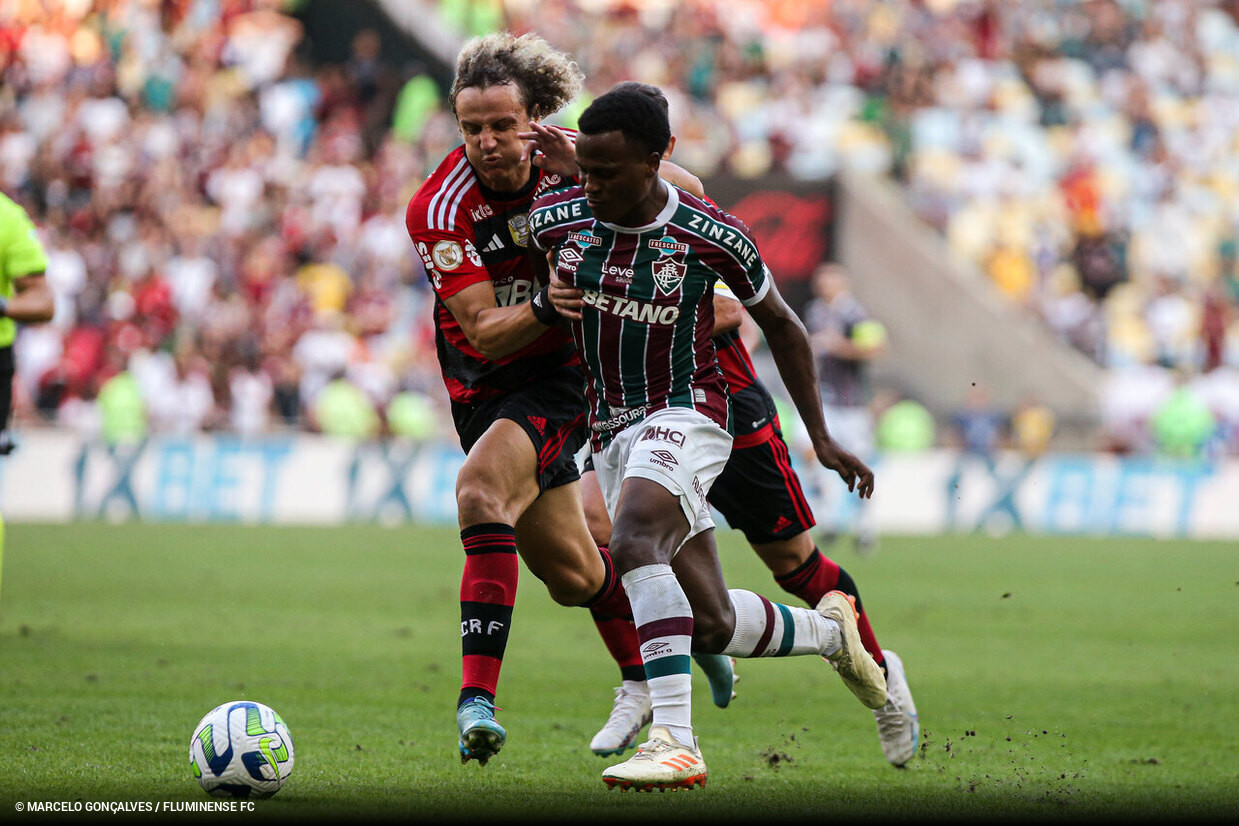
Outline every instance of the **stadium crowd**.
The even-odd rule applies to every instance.
[[[443,392],[435,367],[426,285],[403,225],[403,207],[433,161],[459,140],[440,94],[426,76],[383,65],[375,36],[362,32],[344,64],[309,65],[293,4],[272,0],[15,0],[0,5],[0,188],[28,208],[43,234],[59,310],[50,326],[23,329],[18,349],[17,413],[95,431],[106,428],[108,380],[125,378],[132,409],[141,407],[153,431],[311,427],[350,434],[438,432]],[[578,58],[594,95],[632,76],[663,86],[671,102],[677,161],[703,177],[719,169],[750,177],[778,169],[816,181],[845,166],[891,176],[902,185],[914,210],[1014,302],[1108,369],[1113,384],[1103,393],[1104,444],[1117,450],[1144,451],[1167,445],[1155,424],[1162,404],[1189,408],[1213,449],[1239,450],[1239,0],[900,0],[738,1],[507,0],[501,7],[510,30],[535,31]],[[468,27],[465,0],[440,0],[444,17]]]

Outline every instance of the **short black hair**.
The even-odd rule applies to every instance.
[[[611,91],[622,90],[627,90],[636,91],[651,97],[656,100],[663,109],[669,112],[669,102],[662,89],[655,85],[639,81],[630,80],[619,82],[613,86]]]
[[[637,144],[649,152],[661,155],[672,138],[667,109],[660,105],[654,96],[625,84],[611,90],[597,98],[578,117],[578,132],[587,135],[596,135],[614,131],[620,131],[628,142]]]

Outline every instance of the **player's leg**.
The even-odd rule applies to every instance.
[[[871,709],[881,708],[887,701],[886,677],[863,646],[856,622],[857,612],[852,598],[840,591],[829,592],[811,609],[775,603],[752,591],[726,588],[716,553],[706,553],[687,542],[675,569],[696,614],[698,605],[705,605],[711,616],[730,615],[730,627],[724,622],[698,628],[692,643],[702,651],[714,651],[738,658],[779,657],[819,654],[828,660],[853,694]],[[721,600],[729,605],[725,612],[718,607]]]
[[[646,789],[689,788],[706,783],[706,768],[692,732],[690,667],[694,625],[693,609],[671,566],[672,556],[687,536],[691,524],[681,509],[680,497],[656,481],[635,476],[624,481],[611,538],[611,548],[632,608],[650,697],[652,717],[649,738],[632,758],[603,772],[603,780],[611,787]]]
[[[616,689],[611,711],[606,721],[591,740],[589,749],[600,756],[620,754],[636,744],[638,736],[651,719],[651,704],[635,626],[630,618],[609,616],[590,608],[591,617],[600,636],[620,671],[620,684]],[[608,544],[611,532],[611,523],[592,463],[592,457],[587,457],[581,476],[581,491],[584,513],[593,541],[601,547]]]
[[[751,591],[727,590],[713,543],[713,525],[705,496],[729,457],[731,438],[713,423],[693,411],[661,411],[619,437],[595,459],[601,485],[615,519],[610,543],[633,609],[654,710],[649,739],[633,758],[603,773],[608,785],[646,789],[704,785],[706,771],[692,734],[689,653],[692,648],[743,657],[819,654],[828,658],[850,688],[869,708],[880,707],[886,700],[885,678],[859,642],[853,608],[842,593],[830,593],[815,611],[773,604]],[[671,567],[677,549],[681,558]]]
[[[627,607],[614,576],[610,589],[602,587],[608,576],[603,562],[585,527],[577,485],[579,474],[574,458],[584,439],[585,404],[579,370],[562,370],[503,396],[473,407],[455,405],[453,411],[467,458],[457,479],[457,503],[467,564],[462,581],[462,648],[464,655],[462,690],[458,707],[462,760],[477,759],[484,762],[506,741],[506,733],[494,719],[494,695],[508,635],[516,592],[519,552],[534,573],[545,582],[553,598],[569,604],[604,603],[604,596]],[[470,746],[469,736],[476,730],[477,748]]]
[[[484,765],[506,742],[506,732],[494,718],[497,685],[510,630],[519,574],[515,525],[519,517],[539,495],[534,447],[517,424],[507,419],[497,419],[471,446],[457,478],[456,495],[461,540],[465,553],[460,592],[462,663],[461,688],[457,704],[458,746],[462,762],[475,759]]]
[[[919,738],[919,720],[902,666],[896,655],[887,665],[888,652],[880,648],[854,579],[834,561],[823,555],[812,540],[813,517],[781,433],[777,429],[769,440],[733,449],[729,463],[710,491],[711,503],[721,512],[731,526],[740,530],[784,590],[815,607],[829,591],[841,591],[854,598],[860,638],[864,647],[882,669],[888,683],[888,698],[883,707],[874,711],[883,752],[889,762],[900,767],[913,757]]]
[[[617,434],[594,458],[595,471],[613,523],[609,545],[631,605],[651,699],[652,715],[649,738],[632,758],[603,772],[603,779],[611,788],[691,788],[705,783],[707,771],[691,729],[691,652],[693,647],[694,619],[692,607],[672,568],[672,559],[686,540],[713,527],[705,494],[725,463],[732,442],[729,434],[710,419],[693,410],[663,409]]]
[[[691,684],[687,655],[690,645],[736,657],[787,656],[817,654],[828,658],[853,693],[872,709],[886,702],[885,677],[859,642],[854,609],[847,596],[835,591],[822,600],[816,611],[772,603],[752,592],[726,588],[709,528],[700,531],[683,543],[672,567],[650,550],[666,546],[669,523],[658,516],[679,499],[656,483],[643,479],[628,479],[624,486],[624,503],[637,525],[625,532],[624,510],[617,520],[612,546],[624,567],[629,562],[628,537],[648,553],[634,554],[636,567],[622,568],[640,638],[654,714],[649,739],[627,762],[607,769],[603,780],[613,787],[645,789],[704,786],[706,769],[691,728]],[[697,624],[698,612],[714,621]]]
[[[635,624],[630,617],[611,616],[591,608],[591,617],[610,654],[619,667],[621,678],[608,719],[591,740],[590,749],[601,757],[620,754],[635,744],[642,729],[651,721],[651,707]],[[592,538],[600,546],[606,546],[610,539],[611,523],[592,462],[592,457],[588,457],[582,469],[580,489],[585,516]],[[713,701],[718,707],[727,707],[735,695],[734,660],[723,655],[693,652],[693,658],[707,678]]]
[[[11,429],[12,397],[12,389],[15,372],[15,365],[14,352],[12,345],[0,347],[0,455],[8,455],[14,450],[16,446]]]

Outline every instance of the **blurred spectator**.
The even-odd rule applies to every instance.
[[[107,445],[130,445],[139,443],[146,438],[148,427],[146,406],[136,378],[127,370],[121,370],[105,380],[99,390],[97,402],[100,421],[100,434]]]
[[[934,447],[936,426],[932,414],[918,401],[893,393],[888,396],[884,394],[875,404],[876,419],[875,440],[877,451],[885,453],[908,453],[924,451]]]
[[[228,374],[229,422],[231,429],[240,435],[252,437],[266,433],[271,429],[272,412],[275,396],[275,385],[273,379],[263,367],[258,347],[251,342],[244,350],[240,360],[231,369]]]
[[[1010,418],[1011,447],[1028,457],[1039,457],[1048,452],[1056,426],[1056,416],[1050,408],[1033,398],[1025,398],[1017,405]]]
[[[803,317],[816,358],[824,415],[833,436],[861,459],[867,461],[871,459],[875,446],[869,367],[870,362],[885,352],[887,333],[881,322],[872,318],[852,293],[848,273],[839,263],[825,262],[817,267],[812,277],[813,296],[804,308]],[[872,511],[863,500],[856,509],[855,524],[851,526],[858,551],[870,551],[877,541],[873,523]]]
[[[321,433],[350,440],[363,440],[377,437],[380,431],[381,421],[376,408],[365,393],[348,380],[342,372],[337,372],[315,397],[311,408],[310,425]]]
[[[209,367],[189,339],[181,339],[171,357],[161,352],[147,357],[148,366],[139,376],[140,388],[148,411],[151,429],[156,433],[188,436],[214,427],[217,421],[215,399],[209,376]]]
[[[965,458],[979,460],[988,469],[993,470],[995,454],[1006,442],[1009,424],[1007,416],[992,404],[988,389],[974,381],[966,394],[964,406],[953,414],[950,421],[951,444],[961,450]]]
[[[752,177],[776,171],[816,181],[849,167],[888,176],[901,185],[913,209],[965,260],[987,272],[1001,293],[1045,319],[1047,329],[1110,370],[1187,369],[1210,372],[1224,386],[1239,367],[1239,168],[1233,162],[1239,130],[1239,25],[1233,3],[1216,0],[1078,0],[780,3],[709,0],[678,5],[617,0],[447,0],[432,5],[463,34],[504,25],[517,33],[533,29],[576,56],[589,80],[583,101],[621,79],[640,78],[663,86],[676,114],[677,158],[700,175],[723,172]],[[391,67],[374,32],[360,32],[343,64],[307,64],[301,25],[283,0],[153,3],[146,0],[83,0],[71,3],[17,3],[0,10],[5,47],[0,55],[0,188],[33,206],[49,257],[47,278],[59,305],[53,324],[30,338],[29,357],[19,364],[17,403],[51,421],[92,400],[111,370],[99,347],[142,359],[188,334],[201,351],[223,424],[236,400],[228,377],[245,360],[236,330],[252,335],[272,389],[275,425],[301,427],[311,391],[342,361],[382,406],[398,376],[442,405],[444,393],[426,351],[425,278],[401,231],[404,206],[427,164],[460,139],[425,66]],[[1154,377],[1143,402],[1124,389],[1106,402],[1120,408],[1105,435],[1120,450],[1152,450],[1149,406],[1165,384]],[[353,299],[366,289],[390,296],[387,327],[374,330],[372,302]],[[339,313],[326,348],[314,309]]]
[[[389,432],[394,436],[416,442],[424,441],[439,433],[439,428],[433,403],[425,394],[410,390],[402,390],[393,396],[386,409],[386,416]]]
[[[1180,375],[1178,383],[1167,398],[1154,411],[1151,424],[1156,451],[1163,455],[1181,458],[1200,458],[1205,456],[1208,447],[1216,432],[1216,421],[1206,402],[1187,381],[1185,375]]]

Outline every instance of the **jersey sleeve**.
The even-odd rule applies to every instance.
[[[553,249],[566,239],[572,226],[565,220],[565,213],[561,206],[572,201],[575,196],[579,195],[579,188],[575,185],[554,190],[539,196],[531,207],[529,224],[531,242],[535,248],[544,252]]]
[[[35,226],[23,209],[15,203],[4,204],[3,216],[0,224],[4,228],[0,232],[0,243],[3,255],[3,273],[12,279],[44,272],[47,267],[47,258]]]
[[[406,215],[406,226],[415,249],[421,259],[433,289],[440,298],[445,299],[476,283],[490,282],[491,278],[474,244],[472,227],[469,223],[449,230],[426,225],[426,210],[419,208],[418,199],[410,202]]]
[[[717,293],[721,284],[730,289],[731,297],[750,307],[762,301],[772,286],[772,276],[759,253],[757,245],[748,228],[739,218],[723,210],[710,201],[682,194],[682,201],[686,202],[693,214],[689,225],[700,240],[697,246],[702,262],[717,274],[715,289]]]

